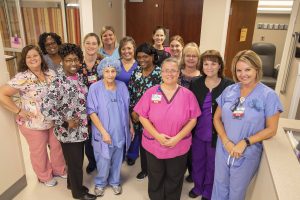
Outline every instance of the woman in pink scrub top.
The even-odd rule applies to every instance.
[[[144,128],[142,142],[143,146],[146,150],[149,180],[148,187],[149,198],[153,200],[176,199],[180,200],[184,174],[186,169],[187,153],[191,144],[191,131],[196,124],[196,119],[201,113],[199,106],[195,97],[192,92],[185,88],[178,85],[179,69],[177,59],[173,58],[167,58],[162,65],[162,75],[163,83],[150,88],[146,91],[133,110],[139,114],[139,119]]]

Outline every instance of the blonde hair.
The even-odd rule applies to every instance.
[[[101,28],[100,35],[100,39],[101,41],[100,48],[103,48],[103,42],[102,37],[105,32],[108,31],[108,30],[113,32],[115,39],[115,47],[116,49],[118,45],[117,40],[117,38],[115,33],[115,29],[111,26],[104,26]]]
[[[184,69],[185,67],[185,62],[184,60],[187,53],[188,52],[192,51],[194,54],[195,52],[198,58],[198,62],[196,68],[199,69],[200,63],[200,55],[201,57],[200,51],[198,46],[195,42],[191,42],[187,44],[186,44],[183,49],[182,53],[182,57],[180,63],[181,69]]]
[[[238,52],[235,56],[232,61],[231,70],[233,78],[235,82],[238,82],[238,79],[236,73],[236,68],[237,62],[241,61],[244,62],[254,69],[255,69],[257,73],[256,77],[256,81],[260,81],[262,77],[263,73],[262,68],[262,64],[261,60],[257,54],[254,51],[250,50],[245,50]]]

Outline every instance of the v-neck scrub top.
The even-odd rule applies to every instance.
[[[179,87],[177,91],[169,102],[166,98],[165,98],[160,88],[160,85],[157,85],[148,89],[139,101],[133,110],[141,116],[148,119],[153,125],[158,132],[172,137],[178,134],[182,129],[189,121],[190,119],[194,119],[200,116],[201,112],[196,98],[192,92],[187,89],[183,87]],[[190,133],[180,141],[172,148],[162,146],[155,138],[144,129],[143,132],[142,144],[145,149],[159,159],[167,159],[172,158],[183,155],[188,152],[190,147],[192,138]],[[161,95],[161,101],[152,101],[152,95]]]

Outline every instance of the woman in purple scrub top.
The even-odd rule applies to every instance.
[[[120,58],[121,66],[121,72],[117,75],[116,80],[118,80],[123,81],[128,87],[128,85],[131,75],[138,65],[134,57],[136,46],[135,42],[133,38],[129,36],[126,36],[120,40],[119,48],[119,52],[121,59]]]
[[[173,58],[167,58],[162,64],[162,71],[161,71],[163,83],[152,87],[147,90],[133,110],[139,115],[139,119],[144,128],[143,133],[142,144],[146,151],[148,170],[148,193],[151,200],[162,200],[169,199],[180,200],[184,174],[186,170],[187,154],[191,144],[191,131],[196,124],[197,118],[201,113],[198,103],[193,93],[189,90],[177,84],[179,73],[179,68],[177,59]]]
[[[214,116],[214,125],[219,137],[217,143],[215,165],[215,175],[212,195],[212,199],[217,200],[238,200],[245,199],[245,195],[249,184],[258,169],[263,149],[262,144],[263,140],[270,138],[276,134],[280,114],[283,110],[278,96],[275,91],[260,82],[262,75],[262,64],[260,59],[256,53],[250,50],[245,50],[238,53],[234,58],[232,62],[232,70],[233,78],[237,83],[227,87],[217,99],[218,107]]]
[[[192,81],[189,89],[195,94],[201,109],[202,113],[197,121],[192,140],[192,175],[194,183],[194,188],[189,193],[190,198],[195,198],[200,195],[202,196],[202,200],[211,199],[214,176],[215,151],[217,138],[217,134],[215,129],[213,126],[213,116],[218,105],[216,102],[216,98],[222,93],[225,88],[234,83],[223,76],[224,65],[223,60],[219,52],[215,50],[208,50],[201,55],[200,62],[200,71],[203,76],[197,78]]]

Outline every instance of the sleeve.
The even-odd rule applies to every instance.
[[[273,91],[272,91],[267,95],[265,105],[265,115],[267,118],[272,116],[276,114],[278,111],[279,113],[283,112],[283,107],[277,94]]]
[[[218,106],[222,108],[224,104],[224,100],[228,91],[229,86],[228,88],[227,86],[216,100],[217,104],[218,104]]]
[[[56,125],[62,125],[64,122],[64,116],[61,114],[64,112],[59,112],[60,110],[60,102],[63,97],[62,94],[59,89],[62,87],[61,84],[57,83],[60,81],[58,80],[54,80],[51,84],[48,89],[48,93],[47,94],[43,100],[41,107],[41,111],[45,118],[49,120],[54,120]]]
[[[149,88],[143,95],[134,108],[134,111],[140,115],[141,116],[145,118],[148,118],[149,117],[149,113],[151,102],[151,92]]]
[[[136,72],[135,69],[131,76],[128,84],[128,90],[130,98],[129,108],[129,112],[132,113],[133,111],[133,110],[135,103],[133,88],[135,73]]]
[[[87,98],[87,114],[98,113],[98,106],[95,88],[96,88],[95,85],[96,84],[92,84],[90,88],[89,89],[88,95]]]
[[[8,81],[7,84],[13,88],[17,89],[22,91],[24,89],[26,81],[27,81],[27,78],[25,76],[24,77],[22,73],[19,73],[15,75],[15,77]]]
[[[189,107],[190,115],[190,119],[198,118],[201,114],[201,110],[199,106],[198,102],[195,96],[191,91],[189,97],[190,104],[189,102],[190,108]]]

